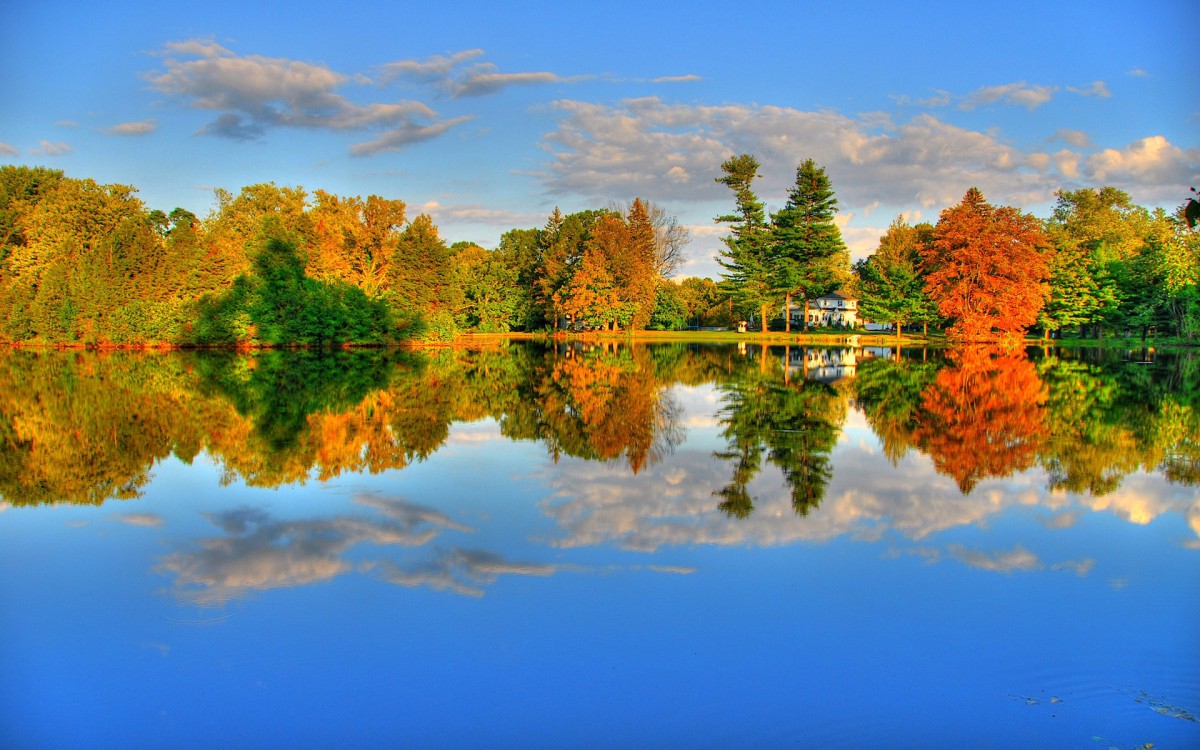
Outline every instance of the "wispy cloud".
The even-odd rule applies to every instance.
[[[1067,90],[1073,93],[1084,96],[1092,96],[1102,98],[1108,98],[1112,96],[1111,92],[1106,83],[1097,79],[1084,87],[1074,87],[1068,86]]]
[[[52,142],[44,139],[39,142],[39,147],[31,150],[31,153],[41,156],[57,156],[69,154],[73,152],[72,146],[65,142]]]
[[[1050,101],[1057,90],[1057,86],[1036,85],[1020,82],[980,88],[964,97],[959,103],[959,108],[966,110],[997,103],[1022,106],[1032,110]]]
[[[1072,146],[1079,148],[1087,148],[1092,145],[1092,141],[1089,135],[1083,131],[1063,128],[1061,128],[1055,134],[1051,140],[1062,141]]]
[[[125,513],[117,516],[117,520],[128,525],[143,527],[159,527],[163,525],[164,519],[160,516],[156,514],[144,513]]]
[[[1058,563],[1053,566],[1055,570],[1063,570],[1073,572],[1080,577],[1085,577],[1094,569],[1096,562],[1094,558],[1085,558],[1077,560],[1069,560]]]
[[[151,119],[150,120],[136,121],[117,124],[109,127],[104,130],[107,134],[122,136],[141,136],[154,132],[157,128],[157,124],[155,120]]]
[[[651,79],[651,82],[656,84],[667,83],[693,82],[703,80],[700,76],[693,74],[685,74],[687,75],[666,76],[662,76]]]
[[[433,560],[423,564],[406,568],[389,561],[382,561],[379,566],[385,581],[407,587],[428,587],[438,590],[446,590],[465,595],[477,597],[484,595],[483,586],[495,583],[501,575],[549,576],[556,571],[556,566],[547,564],[508,561],[498,555],[480,550],[454,549],[439,555]]]
[[[19,155],[20,151],[16,147],[4,142],[0,142],[0,155]]]
[[[995,553],[990,555],[976,550],[972,550],[959,545],[949,545],[948,550],[949,554],[954,558],[973,568],[1003,573],[1036,571],[1041,569],[1043,565],[1035,554],[1018,545],[1009,551]]]
[[[490,95],[510,86],[564,82],[568,80],[558,75],[550,72],[500,73],[493,64],[480,64],[469,71],[453,90],[453,96],[457,98]]]
[[[451,78],[458,67],[484,54],[483,49],[471,49],[448,55],[436,55],[422,60],[408,59],[385,64],[378,68],[377,79],[380,84],[387,84],[399,80],[406,80],[424,83],[438,84]]]
[[[373,140],[355,144],[350,147],[351,156],[367,156],[386,151],[399,151],[411,145],[439,137],[458,125],[471,120],[473,116],[466,115],[427,125],[408,123],[388,130]]]
[[[1039,519],[1044,526],[1049,529],[1063,529],[1075,526],[1079,519],[1080,515],[1077,510],[1071,510],[1047,518]]]
[[[377,69],[376,78],[380,84],[403,83],[416,83],[432,86],[440,92],[453,98],[463,98],[490,95],[512,86],[572,82],[582,79],[565,77],[549,71],[523,72],[501,72],[495,64],[486,62],[470,63],[485,54],[482,49],[470,49],[448,55],[436,55],[422,60],[410,59],[384,64]]]
[[[933,94],[927,97],[922,97],[914,98],[907,95],[896,95],[892,96],[893,101],[902,106],[915,106],[929,108],[947,107],[952,103],[953,98],[949,91],[941,90],[936,90]]]

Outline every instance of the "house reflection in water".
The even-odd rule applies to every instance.
[[[850,346],[833,348],[787,348],[785,364],[789,378],[801,378],[833,384],[845,378],[852,378],[856,375],[858,364],[865,359],[894,357],[894,350],[890,347],[867,347]]]

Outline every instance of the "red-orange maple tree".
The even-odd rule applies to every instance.
[[[954,321],[947,334],[959,340],[974,341],[1020,337],[1035,321],[1048,296],[1048,262],[1049,244],[1037,219],[1012,207],[990,205],[978,189],[970,188],[961,203],[943,211],[935,228],[933,242],[922,249],[922,263],[927,272],[926,291],[937,304],[941,313]]]

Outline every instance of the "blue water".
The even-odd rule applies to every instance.
[[[6,748],[382,748],[409,747],[586,748],[765,747],[1200,748],[1200,502],[1196,487],[1171,483],[1157,473],[1135,472],[1105,497],[1050,491],[1040,468],[984,480],[967,495],[915,450],[892,467],[859,409],[849,407],[832,455],[833,473],[821,504],[806,516],[796,515],[780,471],[767,463],[750,484],[756,509],[745,519],[721,513],[712,492],[728,480],[715,384],[670,387],[687,432],[682,444],[635,474],[627,463],[552,456],[540,441],[508,441],[492,418],[456,423],[436,453],[405,468],[258,489],[228,476],[210,455],[157,461],[140,497],[98,505],[0,506],[0,745]]]

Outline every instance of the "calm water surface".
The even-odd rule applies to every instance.
[[[4,748],[788,747],[1200,748],[1200,356],[1193,352],[956,352],[740,347],[507,345],[418,356],[384,352],[128,355],[11,352],[0,357],[0,743]]]

